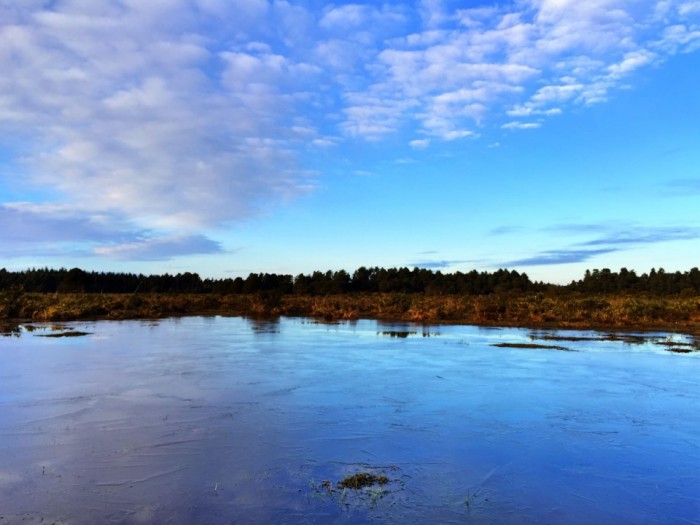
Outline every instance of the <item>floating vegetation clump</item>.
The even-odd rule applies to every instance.
[[[677,348],[681,347],[696,351],[700,350],[700,343],[696,342],[688,342],[669,340],[661,340],[659,341],[655,341],[654,344],[660,346],[672,347]]]
[[[700,341],[694,340],[691,342],[683,340],[678,340],[671,336],[664,339],[656,339],[649,336],[634,334],[626,334],[610,333],[599,336],[576,336],[558,335],[533,332],[529,334],[530,339],[534,341],[568,341],[572,342],[599,341],[621,342],[625,344],[634,345],[638,345],[650,343],[657,346],[665,347],[665,350],[673,353],[686,354],[696,352],[700,352]],[[532,348],[537,347],[544,348],[546,345],[522,345],[507,343],[493,345],[493,346],[514,347],[525,347]],[[565,349],[561,347],[548,347],[550,348]]]
[[[606,341],[621,342],[628,344],[644,344],[648,342],[649,338],[645,336],[641,335],[627,334],[617,334],[611,333],[601,338],[602,341]]]
[[[368,472],[361,472],[348,476],[339,482],[338,483],[338,488],[344,488],[358,490],[366,487],[370,487],[376,485],[384,485],[390,482],[388,477],[382,474],[378,475]]]
[[[554,345],[545,345],[530,343],[497,343],[490,345],[492,346],[504,348],[510,348],[533,349],[543,349],[565,351],[576,351],[566,347]]]

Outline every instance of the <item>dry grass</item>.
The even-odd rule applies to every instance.
[[[658,329],[700,333],[700,297],[661,297],[637,295],[599,296],[572,294],[551,296],[542,294],[472,296],[438,296],[422,294],[353,294],[318,296],[261,294],[255,295],[171,294],[11,294],[0,294],[0,319],[24,319],[38,321],[63,321],[83,319],[130,319],[209,314],[261,317],[278,316],[305,316],[333,320],[369,318],[426,323],[454,323],[488,325],[572,328]]]

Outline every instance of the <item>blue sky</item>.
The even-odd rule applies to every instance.
[[[15,269],[47,266],[150,273],[195,271],[206,277],[246,276],[249,272],[299,273],[364,266],[416,266],[451,271],[518,269],[539,280],[564,283],[581,277],[586,268],[687,270],[697,265],[700,248],[700,0],[569,0],[358,2],[259,0],[29,0],[21,2],[0,0],[0,240],[0,267]]]

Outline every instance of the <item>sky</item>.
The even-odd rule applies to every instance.
[[[10,270],[44,267],[143,273],[198,272],[202,277],[227,278],[258,272],[293,274],[376,266],[456,271],[514,269],[541,281],[567,283],[592,268],[686,271],[700,263],[700,0],[564,0],[361,2],[297,0],[0,0],[0,266]]]

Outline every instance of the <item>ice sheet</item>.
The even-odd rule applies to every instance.
[[[418,326],[367,321],[325,324],[306,319],[251,320],[239,318],[197,317],[156,321],[74,323],[64,326],[89,335],[46,339],[47,325],[0,341],[0,524],[52,522],[70,524],[115,523],[599,523],[700,523],[700,353],[670,353],[671,346],[695,350],[696,340],[677,334],[620,334],[492,329],[464,326]],[[385,474],[391,482],[359,491],[337,488],[342,477],[362,471]],[[499,343],[566,347],[567,351],[548,348],[496,347]]]

